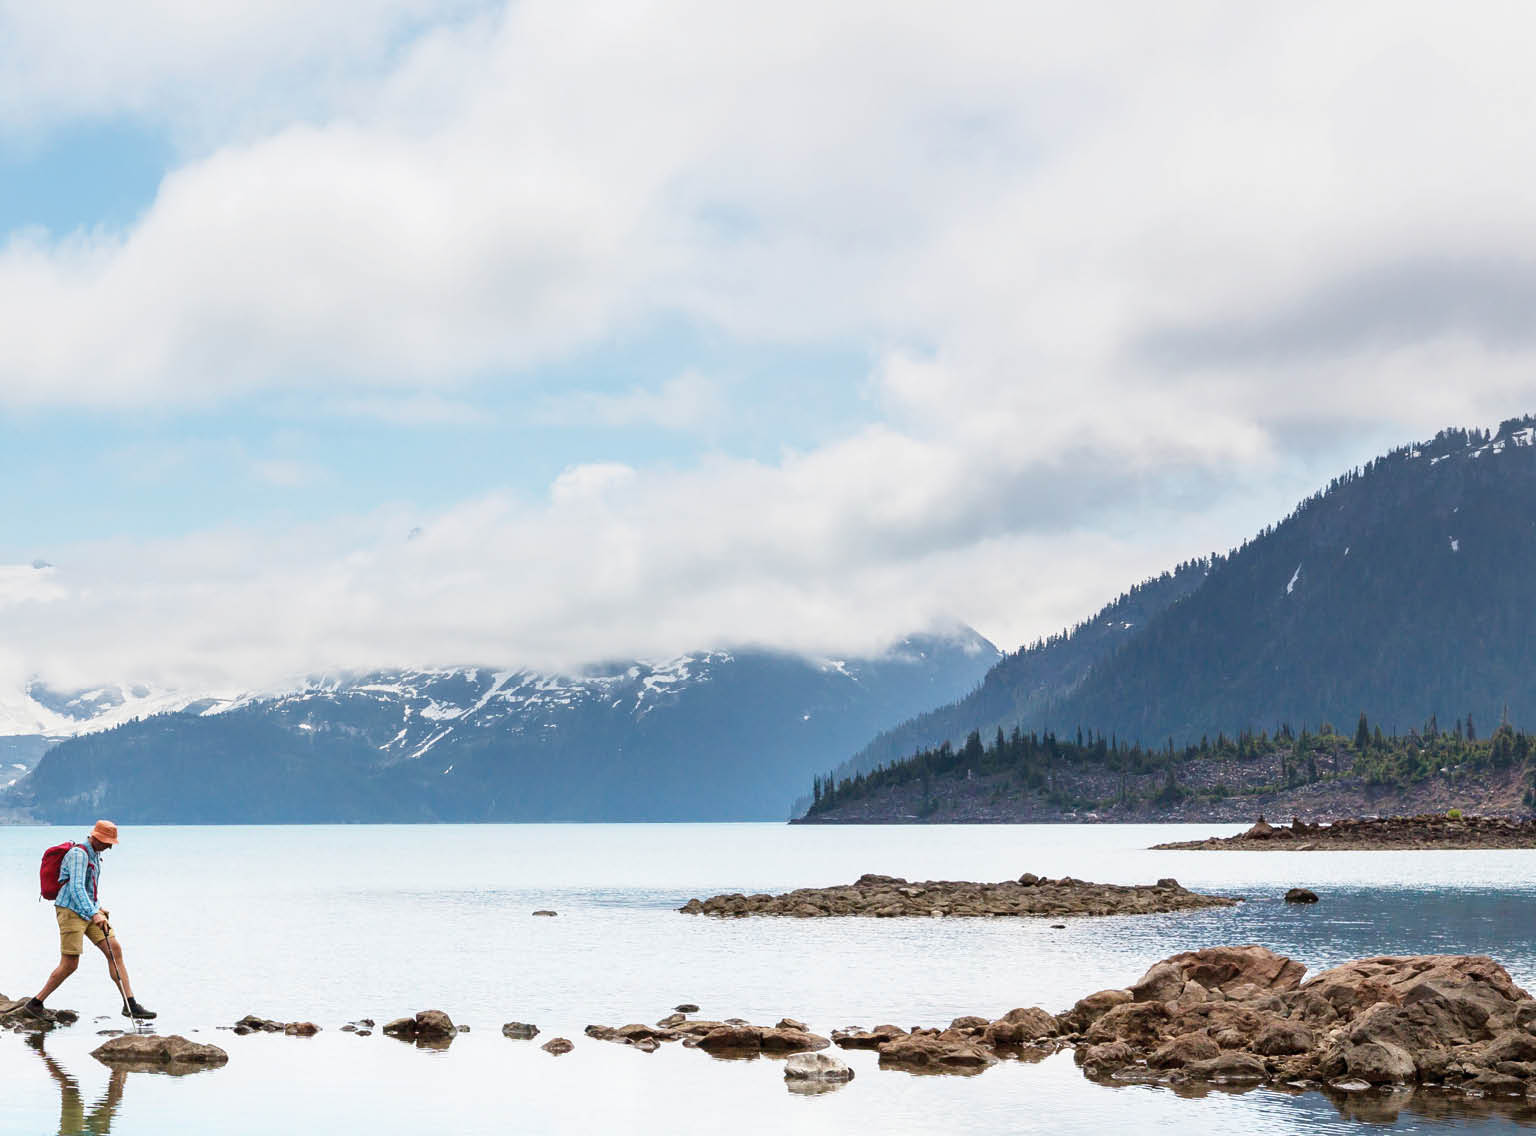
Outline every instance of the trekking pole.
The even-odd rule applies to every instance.
[[[108,922],[104,926],[104,943],[108,960],[110,973],[123,1001],[123,1010],[133,1023],[135,1032],[139,1032],[139,1020],[133,1013],[115,964],[115,956],[111,945],[112,931]]]

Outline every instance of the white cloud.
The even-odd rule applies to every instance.
[[[476,0],[354,0],[344,5],[315,5],[296,0],[157,0],[152,4],[120,4],[105,0],[74,0],[65,4],[37,4],[22,0],[0,0],[0,133],[31,133],[77,117],[110,119],[133,115],[164,124],[203,143],[218,140],[219,135],[332,109],[352,83],[392,66],[399,44],[442,20],[467,20],[492,8]]]
[[[655,389],[637,387],[615,394],[586,391],[569,392],[551,398],[531,413],[531,420],[537,424],[567,426],[597,426],[609,428],[652,426],[678,431],[704,430],[720,425],[726,412],[726,400],[719,384],[706,376],[690,371],[667,380]]]
[[[155,406],[324,387],[335,405],[389,419],[458,422],[457,387],[526,372],[677,319],[737,346],[850,346],[880,360],[866,382],[879,422],[769,463],[718,456],[677,472],[583,460],[537,502],[492,495],[430,517],[371,518],[276,538],[224,533],[166,546],[75,550],[64,634],[30,608],[10,636],[57,664],[273,669],[349,661],[579,658],[744,640],[845,648],[956,615],[1011,644],[1079,617],[1140,576],[1244,536],[1336,469],[1448,423],[1489,423],[1536,405],[1536,340],[1526,329],[1536,255],[1527,188],[1536,172],[1527,5],[1489,5],[1477,20],[1438,4],[960,4],[518,4],[473,23],[445,23],[392,54],[410,19],[435,20],[447,8],[401,3],[367,7],[361,44],[330,68],[330,15],[308,24],[290,67],[273,46],[300,17],[234,8],[260,24],[248,51],[197,40],[104,64],[99,89],[26,66],[0,86],[63,113],[135,108],[136,67],[160,116],[173,89],[211,97],[222,65],[250,92],[294,71],[335,77],[240,125],[168,177],[148,214],[126,232],[12,234],[0,254],[0,403],[16,406]],[[529,412],[537,421],[708,430],[731,411],[729,390],[685,372],[657,389],[566,393]]]
[[[447,398],[434,394],[420,394],[401,397],[376,397],[345,399],[329,405],[322,405],[319,409],[342,417],[372,420],[393,426],[416,427],[460,427],[489,425],[495,420],[491,413],[463,400]]]

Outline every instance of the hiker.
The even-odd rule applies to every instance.
[[[142,1006],[133,996],[131,983],[125,967],[121,945],[108,924],[109,912],[98,904],[97,890],[101,867],[100,854],[118,843],[118,828],[112,821],[98,820],[88,836],[88,844],[74,844],[63,856],[58,873],[59,888],[55,904],[60,937],[60,962],[39,992],[25,1004],[27,1013],[40,1020],[52,1020],[54,1015],[44,1007],[45,1000],[78,968],[84,938],[89,938],[103,953],[124,1000],[123,1015],[137,1019],[153,1019],[156,1014]]]

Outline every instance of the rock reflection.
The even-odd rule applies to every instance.
[[[88,1109],[78,1082],[45,1049],[43,1032],[37,1032],[26,1037],[27,1044],[37,1052],[59,1089],[60,1103],[59,1136],[103,1136],[108,1133],[120,1107],[129,1069],[112,1068],[106,1089],[100,1099]]]
[[[1536,1126],[1536,1102],[1522,1096],[1495,1096],[1479,1097],[1422,1086],[1407,1086],[1360,1093],[1338,1093],[1325,1088],[1321,1090],[1344,1118],[1369,1123],[1394,1123],[1405,1112],[1428,1120],[1457,1122],[1501,1118],[1528,1126]]]
[[[845,1087],[850,1082],[842,1081],[808,1080],[785,1080],[786,1088],[792,1094],[799,1096],[816,1096],[835,1092]]]
[[[1520,1096],[1474,1096],[1433,1086],[1379,1086],[1357,1091],[1342,1090],[1328,1085],[1307,1084],[1285,1085],[1242,1083],[1219,1084],[1155,1074],[1139,1076],[1114,1075],[1086,1077],[1098,1085],[1119,1089],[1150,1086],[1170,1091],[1182,1099],[1200,1099],[1215,1095],[1234,1096],[1256,1093],[1299,1098],[1313,1093],[1326,1099],[1345,1121],[1376,1125],[1393,1124],[1410,1117],[1438,1123],[1459,1124],[1477,1120],[1500,1119],[1536,1128],[1536,1100]]]

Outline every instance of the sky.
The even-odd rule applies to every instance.
[[[1080,620],[1145,576],[1240,542],[1342,471],[1447,426],[1486,426],[1536,409],[1536,148],[1531,9],[1519,3],[796,3],[425,0],[165,0],[157,5],[0,3],[0,684],[255,687],[316,670],[472,663],[550,667],[746,644],[819,654],[875,653],[905,633],[970,624],[1007,650]]]

